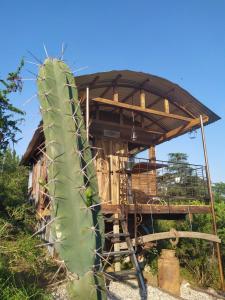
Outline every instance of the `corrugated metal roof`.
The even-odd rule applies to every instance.
[[[197,118],[200,114],[209,116],[209,123],[215,122],[221,118],[190,94],[190,93],[178,85],[166,79],[146,73],[127,70],[114,70],[114,71],[95,73],[76,77],[76,82],[80,93],[86,86],[90,86],[91,94],[90,94],[92,98],[100,96],[101,92],[104,92],[105,88],[116,84],[120,100],[126,98],[135,88],[138,93],[140,88],[146,92],[146,106],[151,106],[151,108],[158,109],[165,97],[172,102],[171,103],[175,102],[179,105],[183,106],[184,109],[187,110]],[[189,116],[172,104],[171,105],[173,108],[172,112],[183,115]],[[112,99],[112,90],[109,89],[104,96],[104,98]],[[130,103],[137,101],[139,97],[135,97],[126,100],[126,103]],[[169,125],[164,118],[159,121],[166,126]],[[156,97],[162,97],[153,106],[150,105],[158,98]],[[119,79],[117,75],[121,75]],[[118,80],[114,82],[116,78]]]
[[[90,92],[90,98],[95,98],[100,97],[108,99],[112,99],[113,89],[115,86],[119,96],[119,101],[130,104],[139,105],[140,98],[138,94],[140,90],[145,91],[146,101],[146,107],[162,111],[164,110],[163,102],[165,98],[169,100],[170,104],[170,113],[181,115],[186,117],[197,118],[201,115],[206,115],[209,119],[207,124],[214,122],[220,119],[220,117],[185,90],[178,85],[170,81],[160,77],[145,73],[127,70],[114,70],[114,71],[95,73],[76,77],[76,82],[79,93],[79,97],[85,97],[85,91],[87,86],[89,86]],[[142,113],[146,117],[144,126],[150,130],[163,131],[169,131],[183,124],[182,121],[164,117]],[[22,163],[27,163],[32,155],[34,154],[34,149],[43,138],[40,130],[37,129],[22,159]],[[107,106],[101,105],[101,110],[109,111],[113,111],[114,109]],[[131,112],[129,111],[124,112],[126,118],[131,118]],[[96,107],[91,106],[90,110]]]

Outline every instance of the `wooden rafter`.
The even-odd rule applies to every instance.
[[[98,76],[94,76],[96,77],[88,84],[89,89],[91,89],[96,82],[97,82],[100,77],[99,74]],[[85,92],[82,93],[81,99],[81,103],[85,100],[86,96],[86,90],[85,88]]]
[[[196,118],[197,117],[182,105],[178,104],[177,102],[170,98],[168,99],[167,97],[170,92],[174,91],[174,87],[173,89],[169,90],[165,95],[164,97],[162,96],[157,97],[152,103],[147,106],[149,108],[150,108],[156,104],[156,103],[162,99],[165,98],[175,106],[186,114],[190,117],[192,118]]]
[[[115,86],[117,82],[122,76],[121,74],[118,74],[113,80],[111,85],[106,88],[101,94],[100,97],[104,97],[110,89],[114,87]]]
[[[147,115],[146,115],[143,113],[139,113],[140,115],[149,120],[152,122],[151,124],[145,127],[143,127],[147,129],[150,125],[155,124],[165,132],[167,132],[168,129],[158,122],[158,120],[155,120],[154,117]]]
[[[134,96],[134,94],[144,87],[144,86],[149,80],[149,78],[146,79],[136,88],[129,94],[124,98],[120,101],[122,102],[126,102],[130,97]]]
[[[112,126],[119,129],[125,128],[126,129],[131,129],[132,125],[121,124],[113,122],[98,120],[93,119],[91,125],[93,126],[94,124],[98,124],[104,126]],[[143,133],[149,134],[149,133],[153,134],[161,135],[165,134],[162,132],[151,130],[144,130],[142,127],[138,126],[135,125],[135,129],[138,131],[139,130]]]
[[[192,119],[189,123],[178,127],[166,133],[158,139],[154,141],[154,144],[158,144],[169,140],[192,129],[194,127],[200,124],[200,118],[194,118],[196,119]],[[208,121],[209,120],[208,116],[204,116],[203,121],[204,123]]]
[[[148,126],[143,127],[147,129],[155,123],[157,122],[153,121],[152,123],[147,125]],[[192,116],[193,120],[194,119],[197,117],[195,115],[191,114],[188,115]],[[165,118],[163,117],[162,117],[158,119],[158,123],[159,122]],[[176,114],[175,113],[174,110],[172,113]],[[176,106],[174,103],[173,104]]]
[[[99,97],[95,98],[92,98],[92,101],[96,101],[95,102],[113,106],[116,106],[114,107],[130,110],[136,112],[141,112],[159,116],[161,116],[169,118],[183,121],[188,122],[192,121],[193,119],[178,115],[170,113],[168,113],[156,110],[145,108],[135,105],[119,102],[115,102],[115,101]]]
[[[193,118],[196,118],[196,116],[183,106],[179,104],[173,100],[170,100],[172,103],[174,105],[179,109],[186,113],[188,115]]]

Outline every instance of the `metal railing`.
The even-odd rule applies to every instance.
[[[206,171],[204,166],[200,165],[170,161],[154,160],[150,160],[142,158],[133,158],[122,159],[120,163],[119,175],[120,177],[120,202],[133,203],[172,204],[196,204],[194,205],[208,204],[209,198],[207,184]]]

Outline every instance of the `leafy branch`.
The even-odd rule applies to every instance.
[[[20,75],[22,69],[24,65],[24,60],[22,59],[19,66],[15,72],[10,72],[5,80],[0,78],[1,89],[0,87],[0,154],[8,147],[9,142],[17,143],[16,134],[21,131],[18,126],[23,119],[24,118],[15,119],[15,114],[23,116],[24,112],[16,107],[11,103],[10,98],[11,93],[21,92],[23,86],[22,81]]]

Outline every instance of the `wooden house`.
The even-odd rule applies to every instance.
[[[136,240],[139,234],[154,233],[153,228],[149,228],[149,220],[156,218],[176,219],[189,215],[201,213],[212,213],[214,229],[216,235],[216,227],[209,171],[208,167],[203,127],[220,119],[217,115],[181,87],[165,79],[145,73],[126,70],[119,70],[85,75],[76,77],[76,82],[83,115],[86,121],[87,133],[90,143],[93,148],[102,211],[106,217],[114,215],[116,219],[123,208],[128,216],[128,229]],[[20,162],[30,166],[29,191],[29,199],[37,206],[37,214],[42,222],[46,223],[50,216],[49,203],[47,194],[43,186],[47,179],[47,164],[44,152],[45,141],[41,122]],[[206,166],[181,164],[172,162],[159,161],[156,156],[156,146],[198,128],[202,128],[204,151],[205,149]],[[145,158],[139,154],[146,149],[149,157]],[[118,222],[113,228],[115,233],[118,229]],[[45,239],[49,238],[48,233],[44,232]],[[116,243],[113,249],[118,249]],[[198,200],[198,205],[194,204]],[[150,227],[154,224],[151,222]]]
[[[123,70],[98,73],[76,77],[83,114],[88,123],[89,136],[90,142],[95,149],[95,161],[100,195],[102,202],[102,208],[105,213],[116,213],[120,204],[127,204],[128,211],[132,214],[138,204],[138,211],[144,214],[170,214],[180,215],[190,213],[206,213],[211,211],[208,205],[207,183],[204,166],[191,166],[197,177],[201,177],[203,185],[203,192],[200,198],[202,205],[188,205],[187,201],[177,203],[175,195],[166,194],[167,186],[163,187],[163,180],[168,174],[169,162],[157,161],[155,148],[157,145],[200,127],[200,115],[202,115],[204,124],[210,124],[220,118],[181,87],[165,79],[145,73]],[[23,164],[30,165],[31,170],[30,187],[30,196],[36,204],[40,214],[47,214],[44,192],[42,190],[41,180],[47,177],[46,161],[41,149],[44,149],[44,138],[41,123],[33,137],[22,159]],[[149,155],[148,159],[137,158],[139,153],[147,149]],[[86,92],[88,87],[89,96],[87,109]],[[190,195],[183,193],[182,197],[188,200]]]

